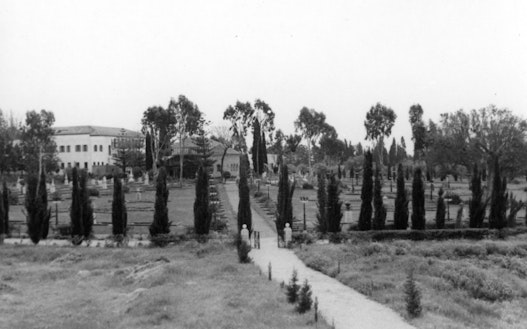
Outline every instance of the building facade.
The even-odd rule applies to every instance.
[[[75,167],[86,169],[91,174],[96,167],[115,164],[114,160],[115,150],[120,141],[127,140],[136,140],[141,143],[145,137],[141,133],[123,128],[104,127],[96,126],[72,126],[68,127],[54,127],[55,132],[54,139],[57,147],[59,162],[59,166],[62,170]]]

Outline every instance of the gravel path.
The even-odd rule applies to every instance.
[[[255,264],[261,268],[263,273],[267,273],[269,263],[271,263],[273,280],[288,283],[293,269],[297,270],[300,283],[307,279],[312,286],[313,296],[318,298],[319,304],[319,311],[329,324],[334,324],[337,329],[353,328],[360,329],[380,329],[384,328],[397,329],[407,329],[414,328],[403,320],[399,315],[392,310],[376,302],[370,300],[361,294],[330,277],[306,267],[300,259],[290,250],[277,247],[276,234],[273,228],[260,216],[253,209],[252,213],[253,229],[261,233],[261,249],[253,249],[250,254]],[[228,182],[225,187],[233,209],[237,209],[238,203],[238,190],[236,184],[232,182]]]

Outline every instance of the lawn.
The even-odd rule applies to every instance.
[[[254,265],[239,264],[235,248],[230,244],[212,240],[205,244],[192,241],[164,249],[148,248],[136,248],[132,249],[14,246],[3,245],[0,249],[0,314],[0,328],[7,328],[151,328],[298,328],[315,327],[312,312],[305,315],[298,315],[286,301],[283,291],[275,282],[270,282]],[[329,328],[326,324],[319,322],[317,328]]]
[[[415,269],[415,277],[422,294],[423,316],[409,321],[417,327],[442,329],[451,328],[527,328],[527,234],[510,238],[506,241],[468,241],[460,240],[416,242],[406,241],[382,242],[355,241],[344,244],[304,245],[296,249],[297,255],[309,266],[335,278],[358,291],[406,316],[403,285],[409,268]]]

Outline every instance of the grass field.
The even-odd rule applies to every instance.
[[[431,241],[421,242],[401,241],[377,243],[356,241],[351,243],[331,245],[304,245],[296,250],[297,255],[309,266],[336,278],[343,283],[379,302],[387,305],[406,317],[403,285],[409,268],[415,268],[415,276],[422,293],[423,316],[410,322],[417,327],[442,329],[451,328],[527,328],[527,235],[513,237],[506,241]]]
[[[5,245],[0,248],[0,328],[51,328],[55,329],[84,328],[253,328],[315,328],[313,313],[298,315],[286,301],[284,293],[275,282],[269,282],[254,265],[238,263],[236,251],[231,245],[210,240],[207,244],[200,244],[194,241],[163,249],[128,248],[124,249],[58,247],[10,246]],[[317,328],[330,328],[320,321]]]

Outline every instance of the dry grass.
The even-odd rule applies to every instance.
[[[401,241],[378,243],[358,242],[336,245],[307,245],[297,250],[297,254],[310,266],[336,278],[340,281],[379,302],[387,305],[406,317],[403,286],[408,268],[415,268],[415,277],[422,292],[423,316],[410,322],[419,328],[527,328],[527,248],[526,235],[511,238],[507,241],[467,241],[417,242]],[[340,260],[340,273],[337,267]]]
[[[238,264],[235,250],[232,246],[215,241],[203,245],[193,241],[165,249],[121,249],[15,246],[1,246],[0,251],[0,314],[0,328],[151,328],[295,328],[316,327],[312,322],[313,314],[299,316],[285,300],[285,296],[277,284],[267,281],[253,265]],[[318,323],[319,328],[330,328],[322,323]]]

